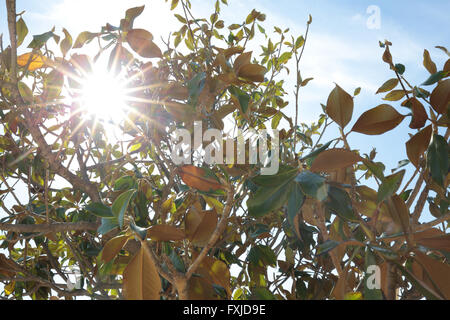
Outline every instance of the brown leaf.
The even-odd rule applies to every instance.
[[[15,272],[20,271],[16,266],[16,265],[12,260],[8,259],[5,255],[0,253],[0,274],[5,276],[8,277],[12,277],[17,273]]]
[[[106,263],[110,262],[110,261],[116,257],[119,252],[120,252],[127,241],[128,241],[129,237],[125,235],[123,235],[111,239],[107,242],[103,248],[101,255],[101,259]]]
[[[437,73],[437,69],[436,64],[432,61],[429,52],[425,48],[423,56],[424,59],[423,62],[424,67],[427,69],[429,73],[433,75],[433,74]]]
[[[196,272],[196,273],[201,275],[209,284],[212,287],[213,284],[223,287],[226,291],[229,297],[231,296],[231,290],[230,283],[231,277],[229,269],[226,263],[213,257],[207,256],[202,260]],[[197,252],[193,252],[193,261],[197,258],[198,254]]]
[[[142,29],[133,29],[128,32],[127,37],[127,41],[132,49],[141,56],[147,58],[153,58],[157,57],[160,58],[162,57],[162,53],[158,46],[153,42],[153,35],[146,30]]]
[[[409,228],[410,214],[406,205],[402,198],[401,199],[399,195],[394,195],[388,200],[387,205],[388,203],[389,212],[394,222],[400,227],[403,232],[408,232]]]
[[[387,45],[384,53],[382,57],[383,61],[387,63],[392,66],[393,64],[392,56],[389,49],[389,45],[388,47]]]
[[[21,55],[17,57],[17,64],[21,67],[25,67],[28,63],[30,60],[30,64],[28,66],[28,70],[30,71],[34,71],[45,66],[46,59],[47,58],[39,54],[27,53]]]
[[[443,114],[448,110],[450,102],[450,79],[447,79],[438,84],[436,88],[433,91],[430,97],[430,102],[434,110],[440,114]]]
[[[415,258],[421,265],[427,273],[431,280],[437,287],[446,300],[450,299],[450,266],[426,255],[419,251],[415,251]]]
[[[243,66],[251,64],[251,60],[252,52],[245,52],[247,53],[243,53],[237,57],[234,63],[234,67],[233,67],[236,74],[239,74],[240,71]]]
[[[411,123],[410,124],[410,128],[413,129],[418,129],[422,128],[425,124],[428,118],[428,116],[424,107],[422,103],[417,99],[413,97],[405,101],[402,105],[410,106],[413,114]]]
[[[126,267],[123,273],[123,294],[127,300],[160,300],[161,282],[156,267],[153,262],[148,253],[142,246],[141,248]]]
[[[408,157],[412,164],[419,168],[420,162],[420,158],[428,148],[431,138],[433,130],[432,129],[432,125],[425,128],[412,137],[406,144],[406,149]]]
[[[256,64],[248,64],[243,66],[242,66],[239,71],[238,76],[249,80],[255,82],[263,82],[264,80],[264,76],[267,71],[266,68],[260,65]]]
[[[82,54],[73,54],[71,57],[70,63],[78,70],[84,75],[84,74],[92,72],[92,62],[89,56]]]
[[[183,230],[182,230],[170,225],[157,225],[150,227],[147,232],[147,237],[153,240],[154,241],[179,241],[184,239],[185,237]]]
[[[208,241],[216,228],[218,220],[218,216],[215,209],[207,211],[199,210],[193,205],[189,210],[186,216],[185,221],[185,229],[186,237],[193,243],[199,246],[204,246]]]
[[[353,114],[353,105],[354,107],[353,97],[350,95],[340,87],[336,85],[335,89],[331,92],[328,98],[326,109],[327,114],[339,125],[343,128],[350,122]]]
[[[431,249],[439,250],[443,250],[449,252],[450,252],[450,234],[446,234],[444,235],[435,237],[425,238],[424,238],[417,240],[417,243]]]
[[[197,167],[192,165],[186,165],[179,168],[178,171],[179,174],[184,183],[190,187],[197,189],[204,192],[208,192],[213,191],[220,190],[224,189],[222,185],[213,177],[208,177],[206,171],[202,168]]]
[[[330,172],[341,169],[346,168],[353,165],[359,161],[361,161],[361,157],[354,152],[344,149],[332,149],[321,152],[315,159],[311,167],[311,171],[316,172]]]
[[[355,124],[352,129],[352,131],[362,133],[368,135],[377,135],[382,134],[393,129],[399,125],[405,117],[399,113],[392,107],[386,104],[382,104],[362,114],[361,116]]]

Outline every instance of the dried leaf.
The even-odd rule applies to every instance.
[[[426,255],[419,251],[415,251],[415,258],[421,265],[425,270],[433,283],[444,297],[446,300],[450,299],[450,266]]]
[[[218,216],[215,209],[207,211],[199,210],[193,205],[188,212],[185,219],[185,229],[186,237],[193,243],[199,246],[205,245],[209,239],[216,228],[218,220]]]
[[[430,74],[434,74],[437,73],[437,69],[436,64],[432,61],[429,52],[425,48],[423,56],[424,59],[423,62],[424,67],[427,69]]]

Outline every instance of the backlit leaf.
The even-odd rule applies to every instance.
[[[398,85],[399,81],[397,78],[393,78],[388,80],[377,90],[376,94],[390,91],[396,87]]]
[[[127,40],[131,48],[137,53],[141,56],[147,58],[151,58],[162,57],[162,53],[158,46],[153,42],[153,35],[146,30],[142,29],[133,29],[128,32],[127,36]]]
[[[361,161],[361,157],[354,152],[344,149],[330,149],[325,151],[324,151],[317,156],[313,162],[311,167],[311,171],[316,172],[330,172],[334,171],[351,166],[360,161]]]
[[[123,272],[123,291],[124,297],[128,300],[160,300],[161,282],[156,267],[148,253],[142,246],[141,249],[136,253]]]
[[[450,79],[449,79],[442,81],[433,91],[430,97],[430,102],[434,110],[440,114],[442,114],[446,113],[449,108],[450,102]]]
[[[124,217],[130,201],[133,196],[134,196],[136,192],[137,191],[133,189],[125,192],[118,196],[117,198],[112,205],[112,211],[115,217],[116,217],[120,227],[122,228],[124,221]]]
[[[353,127],[351,131],[362,133],[368,135],[377,135],[382,134],[393,129],[399,125],[405,117],[399,113],[392,107],[386,104],[381,105],[363,113]]]
[[[432,125],[430,125],[425,128],[412,137],[406,144],[406,149],[409,160],[418,168],[420,163],[420,158],[428,148],[431,139],[432,133]]]
[[[106,263],[110,262],[111,260],[115,258],[122,249],[125,244],[128,240],[130,236],[123,235],[110,239],[105,245],[101,253],[101,259]]]
[[[179,168],[178,172],[182,179],[185,184],[192,188],[205,192],[209,192],[218,190],[222,190],[225,188],[218,182],[217,178],[212,176],[207,173],[205,169],[190,165],[186,165]]]
[[[335,89],[331,92],[328,98],[326,110],[327,114],[340,126],[344,128],[351,120],[353,112],[353,107],[354,103],[353,101],[353,97],[346,92],[340,87],[336,85]]]
[[[153,240],[154,241],[179,241],[184,239],[185,235],[184,231],[173,226],[169,225],[154,225],[149,228],[147,232],[147,237]]]

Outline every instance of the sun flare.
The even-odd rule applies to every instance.
[[[111,121],[117,123],[124,119],[128,107],[127,104],[127,99],[125,82],[121,78],[110,73],[105,70],[94,70],[85,80],[82,89],[81,98],[80,100],[82,108],[89,114],[94,116],[98,119]]]

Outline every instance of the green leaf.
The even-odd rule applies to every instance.
[[[131,230],[132,230],[142,239],[140,240],[145,240],[147,236],[147,229],[137,226],[134,222],[130,222],[130,226]]]
[[[294,229],[294,219],[295,217],[299,212],[304,203],[305,199],[305,196],[302,191],[300,185],[296,182],[295,181],[292,185],[288,200],[287,217],[290,224]]]
[[[395,70],[401,75],[403,75],[406,69],[404,65],[402,64],[396,64],[395,66]]]
[[[351,200],[347,192],[341,189],[335,187],[330,185],[328,194],[328,198],[325,204],[328,209],[332,211],[341,218],[345,220],[352,221],[359,221],[355,215],[352,208]]]
[[[257,287],[252,289],[252,298],[256,300],[276,300],[275,296],[266,288],[262,287]]]
[[[261,217],[268,213],[281,207],[287,202],[292,181],[288,180],[283,183],[273,187],[262,187],[258,188],[255,194],[250,196],[247,202],[248,210],[249,214],[254,217]]]
[[[255,184],[260,186],[267,187],[274,187],[281,184],[286,182],[286,180],[291,180],[295,178],[297,174],[298,170],[297,168],[287,167],[289,166],[285,166],[280,168],[279,172],[275,175],[261,175],[254,178],[252,180]]]
[[[316,255],[319,256],[324,254],[332,250],[338,246],[339,244],[339,242],[332,240],[327,240],[327,241],[323,243],[318,246],[317,247]]]
[[[309,159],[314,158],[319,154],[324,151],[330,146],[333,141],[334,140],[332,140],[321,147],[317,149],[309,154],[301,158],[300,161],[305,161]]]
[[[136,190],[132,189],[123,193],[117,197],[112,206],[112,211],[115,217],[116,217],[120,227],[122,228],[123,227],[124,217],[126,211],[128,207],[128,205],[131,199],[135,194]]]
[[[86,31],[79,34],[75,42],[73,47],[74,49],[79,48],[81,48],[85,44],[89,42],[93,39],[98,35],[97,33],[93,33]]]
[[[111,207],[107,206],[102,203],[92,203],[85,206],[85,210],[89,211],[91,213],[96,216],[104,218],[109,218],[114,217]]]
[[[241,108],[241,109],[244,114],[247,113],[248,108],[250,100],[250,96],[247,93],[240,89],[236,87],[232,86],[229,90],[232,95],[236,96],[239,101]]]
[[[247,260],[251,263],[262,267],[269,266],[276,266],[277,257],[271,248],[267,246],[262,245],[259,245],[252,247],[247,257]]]
[[[379,188],[377,198],[378,203],[382,202],[387,199],[394,194],[399,188],[403,179],[405,173],[405,169],[396,173],[385,178]]]
[[[114,218],[102,218],[101,222],[101,226],[98,228],[98,232],[103,235],[114,229],[119,226],[117,222],[117,220],[114,216]]]
[[[115,191],[117,191],[129,189],[135,186],[135,182],[132,176],[123,176],[115,181],[114,188]]]
[[[129,23],[128,27],[129,29],[133,29],[133,24],[135,19],[140,15],[141,15],[144,10],[145,6],[144,4],[143,6],[131,8],[126,11],[125,20]]]
[[[372,280],[375,275],[373,274],[369,274],[367,271],[370,266],[377,266],[376,258],[375,256],[369,248],[366,249],[365,266],[365,271],[366,269],[364,280],[364,299],[367,300],[382,300],[383,298],[381,288],[369,288],[368,283],[369,285],[369,280]],[[371,287],[372,285],[374,283],[371,283]],[[380,284],[381,286],[381,283],[377,283]],[[377,279],[380,280],[382,279]]]
[[[17,47],[19,47],[23,42],[25,38],[28,33],[28,29],[26,24],[22,18],[21,18],[17,21],[16,25],[17,39]]]
[[[444,186],[445,177],[448,173],[449,163],[448,157],[449,153],[449,147],[444,137],[437,134],[434,134],[430,145],[427,152],[426,162],[428,170],[430,171],[432,179],[437,183],[442,186]]]
[[[57,36],[51,31],[38,35],[34,35],[33,38],[32,42],[29,44],[28,48],[39,49],[51,38]]]
[[[447,72],[440,71],[430,76],[422,85],[427,86],[432,85],[442,79],[447,75]]]
[[[326,182],[325,184],[326,179],[320,175],[307,171],[302,171],[295,179],[295,181],[298,182],[301,189],[304,195],[309,196],[318,200],[321,201],[325,200],[327,197],[327,192],[328,190]]]

